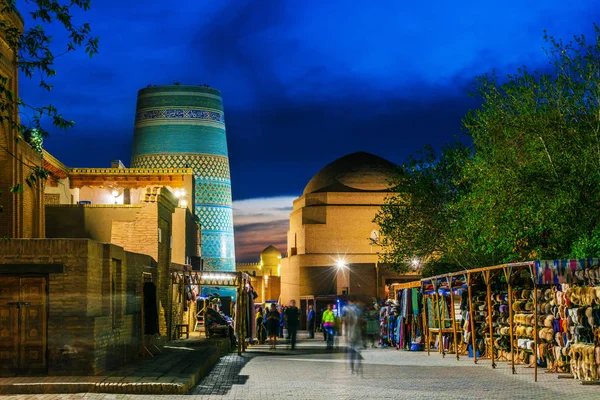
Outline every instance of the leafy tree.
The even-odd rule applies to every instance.
[[[600,138],[600,32],[596,26],[596,37],[590,44],[583,35],[566,44],[545,34],[548,45],[547,54],[553,69],[551,73],[531,73],[524,67],[500,85],[493,73],[479,78],[477,94],[484,100],[480,109],[470,111],[463,123],[474,144],[474,158],[464,171],[470,183],[470,191],[463,199],[461,207],[473,217],[463,221],[465,233],[477,234],[476,249],[500,262],[546,258],[564,258],[574,254],[576,242],[578,255],[592,255],[584,249],[587,238],[592,237],[600,221]],[[587,250],[595,249],[591,243]]]
[[[546,51],[551,68],[549,73],[531,72],[524,66],[501,83],[493,72],[477,78],[476,95],[483,101],[480,107],[469,112],[463,121],[464,131],[474,144],[470,152],[457,145],[446,148],[438,159],[429,148],[420,159],[412,159],[400,168],[393,193],[374,220],[381,226],[383,248],[382,261],[390,263],[395,270],[404,271],[413,257],[422,260],[426,273],[433,274],[451,270],[533,259],[599,256],[600,249],[600,69],[600,30],[596,26],[595,39],[589,42],[583,35],[565,43],[545,34],[548,47]]]
[[[17,67],[24,76],[30,79],[39,76],[39,87],[50,92],[53,86],[49,81],[56,73],[54,62],[56,58],[81,48],[91,57],[98,52],[98,38],[91,35],[91,29],[88,23],[78,25],[73,22],[73,11],[78,9],[88,11],[91,5],[91,0],[22,0],[33,9],[29,13],[32,19],[43,24],[56,24],[61,26],[68,37],[66,47],[56,53],[56,49],[52,46],[52,37],[48,35],[42,25],[27,28],[23,33],[9,18],[0,19],[0,34],[11,48],[17,49]],[[45,126],[47,119],[55,127],[66,129],[74,126],[74,121],[66,119],[53,105],[35,105],[18,97],[8,86],[8,77],[0,75],[0,123],[5,123],[22,134],[29,134],[38,144],[38,150],[41,150],[41,138],[48,136]],[[49,172],[40,167],[28,166],[32,172],[25,180],[30,186],[39,179],[47,179]],[[15,0],[0,0],[0,11],[3,15],[18,14]],[[27,109],[31,119],[29,125],[24,125],[15,115],[14,110]],[[10,192],[19,193],[24,190],[20,184],[10,188]],[[1,149],[10,154],[7,148]]]
[[[415,157],[411,157],[408,162],[399,167],[395,179],[391,184],[394,189],[393,195],[387,197],[384,205],[373,221],[380,225],[381,236],[378,243],[382,248],[382,262],[390,264],[392,268],[398,271],[406,271],[418,264],[431,274],[435,274],[460,268],[460,263],[453,259],[454,255],[450,249],[458,247],[450,233],[450,228],[456,221],[455,211],[451,206],[465,189],[461,174],[465,163],[469,158],[470,150],[459,143],[446,147],[438,159],[429,145]]]

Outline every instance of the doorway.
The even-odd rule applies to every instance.
[[[0,276],[0,372],[23,372],[44,370],[47,364],[47,277]]]
[[[308,305],[312,305],[314,310],[315,303],[314,305],[314,298],[315,297],[312,296],[308,297],[301,297],[300,300],[300,313],[299,311],[300,317],[300,330],[307,330],[308,328],[308,320],[307,322],[308,314]]]

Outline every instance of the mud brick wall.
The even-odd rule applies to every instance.
[[[136,355],[141,338],[140,298],[142,289],[142,272],[145,266],[156,275],[154,259],[146,255],[128,253],[118,246],[100,243],[85,239],[18,239],[0,242],[0,264],[38,264],[59,263],[64,265],[64,273],[48,273],[48,335],[47,339],[48,369],[49,374],[80,374],[99,373],[133,359]],[[15,275],[20,274],[17,268]],[[112,287],[111,280],[115,283]]]

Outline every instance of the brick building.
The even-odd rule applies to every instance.
[[[8,192],[10,187],[19,183],[24,183],[25,178],[29,175],[33,168],[42,166],[42,155],[23,140],[23,135],[11,127],[8,121],[3,121],[0,125],[0,187],[4,192],[0,197],[0,208],[4,211],[0,213],[0,237],[23,238],[38,238],[44,236],[44,221],[43,188],[42,183],[38,181],[20,196],[11,196]],[[14,99],[18,98],[18,72],[16,64],[16,50],[9,47],[5,37],[0,37],[0,76],[7,79],[6,88],[12,91]],[[0,12],[0,18],[7,27],[13,27],[23,31],[23,22],[21,16],[15,13],[9,14]],[[3,107],[11,109],[9,117],[14,122],[18,121],[18,113],[17,106],[3,97],[0,101]],[[5,30],[0,31],[3,35]]]
[[[295,299],[304,311],[309,303],[321,308],[337,296],[345,293],[369,302],[375,297],[383,298],[386,294],[386,288],[392,283],[417,279],[414,275],[399,275],[378,262],[378,249],[370,239],[378,235],[378,226],[372,221],[390,191],[389,185],[396,165],[375,155],[360,152],[345,156],[327,165],[308,182],[302,195],[293,202],[287,241],[287,256],[281,260],[281,296],[283,304]]]
[[[144,343],[143,327],[155,325],[159,342],[173,338],[176,325],[196,315],[193,307],[184,314],[183,286],[172,281],[172,274],[198,263],[200,252],[199,226],[193,216],[194,177],[192,169],[127,169],[119,162],[114,163],[113,168],[71,169],[28,141],[5,121],[0,127],[0,188],[4,192],[0,198],[0,237],[8,239],[0,241],[0,374],[43,372],[51,374],[95,374],[130,360],[138,355]],[[18,87],[15,51],[0,37],[0,75],[7,78],[6,84],[18,99]],[[29,186],[25,182],[32,170],[42,167],[50,171],[52,178]],[[22,30],[23,24],[19,14],[0,14],[2,21]],[[23,193],[9,193],[9,188],[17,184],[23,185]],[[157,316],[156,324],[147,323],[152,308]],[[10,116],[17,122],[16,107]]]
[[[132,359],[138,354],[142,341],[142,294],[144,282],[151,281],[156,287],[156,303],[158,314],[158,333],[162,340],[172,339],[175,334],[175,326],[189,320],[189,315],[195,315],[194,304],[184,316],[183,286],[172,283],[171,274],[187,268],[199,255],[199,227],[193,217],[192,203],[188,201],[193,185],[193,172],[189,169],[133,169],[119,168],[69,169],[49,154],[44,152],[44,165],[55,177],[46,182],[45,205],[46,239],[14,239],[0,243],[0,329],[10,332],[7,337],[0,336],[0,370],[46,370],[50,373],[97,373]]]
[[[236,263],[236,271],[243,272],[249,274],[251,285],[258,296],[255,300],[255,303],[263,303],[266,301],[279,301],[281,289],[281,284],[280,275],[282,254],[278,249],[273,246],[267,246],[260,254],[260,261],[255,263]]]

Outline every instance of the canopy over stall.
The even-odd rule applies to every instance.
[[[243,294],[250,282],[250,278],[248,274],[243,272],[205,272],[193,271],[185,269],[184,271],[172,272],[172,284],[182,284],[192,286],[198,286],[199,288],[211,286],[216,287],[226,287],[235,289],[235,317],[234,321],[237,338],[238,354],[240,355],[246,348],[245,340],[246,326],[246,318],[244,318],[246,307],[248,307],[248,299]]]

